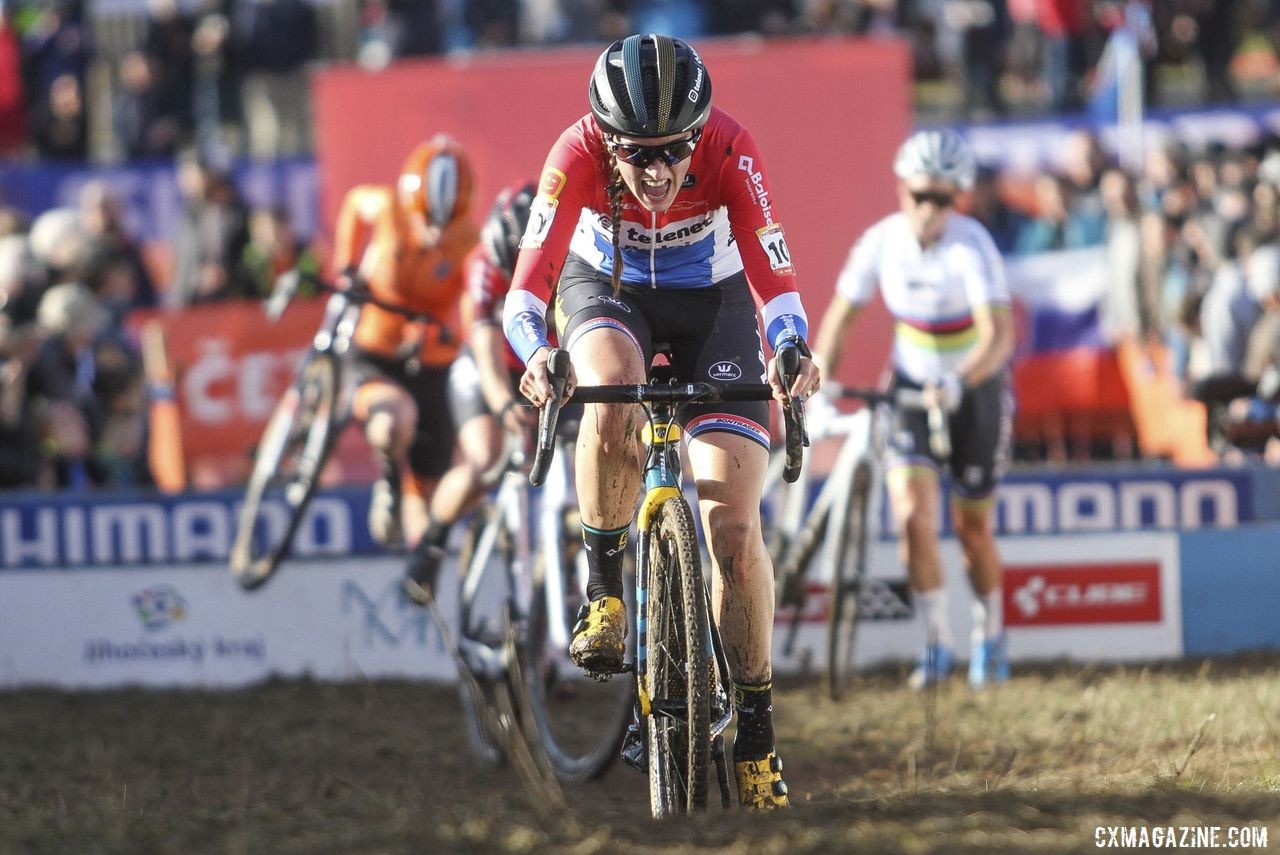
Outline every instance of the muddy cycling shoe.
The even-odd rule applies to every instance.
[[[372,487],[368,523],[371,535],[381,545],[391,547],[398,546],[403,538],[400,523],[400,513],[401,497],[399,468],[395,464],[388,461],[380,461],[381,475]]]
[[[968,675],[970,685],[977,690],[989,685],[1007,681],[1011,675],[1005,633],[1002,632],[994,638],[985,640],[976,640],[972,646]]]
[[[626,624],[626,611],[624,603],[617,597],[606,596],[580,608],[569,650],[570,659],[580,668],[592,675],[609,675],[621,671],[625,652]]]
[[[749,809],[767,811],[790,806],[787,786],[782,777],[782,760],[772,752],[765,757],[755,760],[735,760],[735,769],[740,804]]]
[[[444,548],[432,544],[420,543],[411,554],[402,586],[405,593],[411,600],[421,605],[427,605],[431,602],[441,567],[446,555]]]

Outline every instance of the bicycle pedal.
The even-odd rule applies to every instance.
[[[645,735],[635,723],[629,725],[622,744],[620,755],[625,764],[631,768],[643,774],[647,774],[647,748]]]

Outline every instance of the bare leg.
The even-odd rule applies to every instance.
[[[713,433],[689,442],[689,456],[699,495],[699,503],[704,529],[708,534],[713,567],[712,580],[712,608],[723,638],[731,671],[738,682],[760,684],[771,680],[771,651],[774,603],[773,565],[764,544],[761,529],[759,502],[768,461],[768,451],[752,440],[726,433]]]

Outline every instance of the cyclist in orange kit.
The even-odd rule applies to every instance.
[[[373,488],[369,519],[371,534],[383,544],[394,545],[403,540],[414,552],[442,550],[452,519],[435,519],[430,512],[435,489],[452,464],[456,437],[448,407],[448,373],[460,347],[458,309],[463,291],[463,259],[478,241],[478,230],[470,218],[474,180],[468,156],[457,140],[439,134],[413,149],[400,172],[396,187],[363,185],[352,188],[343,200],[336,226],[334,263],[341,270],[340,287],[367,288],[379,300],[428,315],[438,323],[417,322],[370,304],[364,307],[354,335],[357,386],[352,409],[375,453],[381,473]]]

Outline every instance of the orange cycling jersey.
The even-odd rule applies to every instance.
[[[464,286],[464,257],[478,241],[478,229],[464,216],[445,227],[435,246],[423,247],[420,231],[424,226],[411,220],[397,203],[393,187],[364,185],[353,188],[344,198],[338,218],[335,237],[334,265],[340,270],[354,265],[377,299],[431,316],[444,326],[423,327],[395,313],[368,304],[364,307],[353,339],[363,351],[386,357],[403,356],[402,347],[422,336],[423,341],[419,357],[423,365],[447,365],[456,357],[460,339],[458,309]]]

